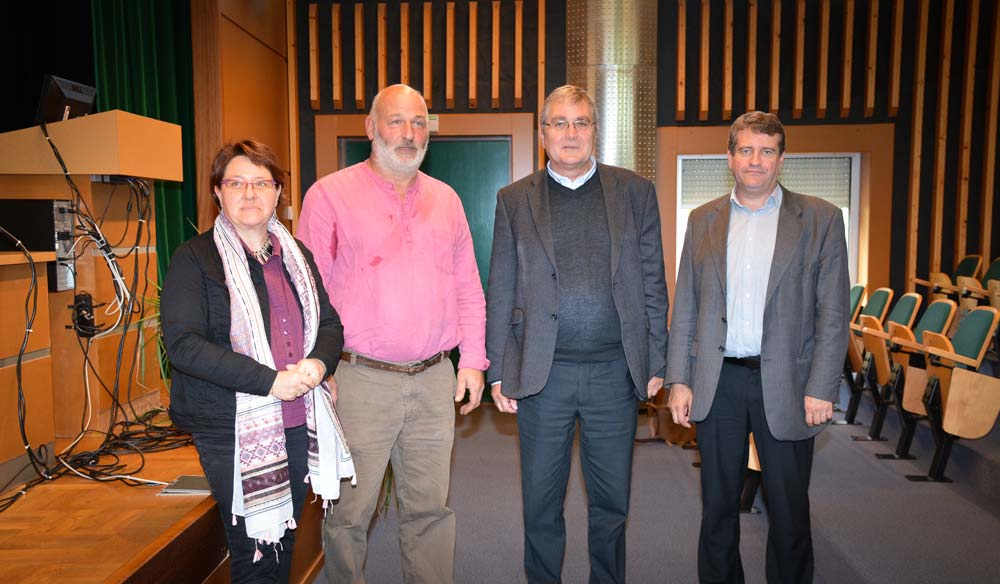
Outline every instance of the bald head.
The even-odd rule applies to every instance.
[[[402,84],[396,84],[385,88],[378,93],[373,100],[369,116],[376,119],[384,117],[387,109],[392,110],[394,106],[411,106],[415,105],[423,110],[423,114],[426,119],[427,113],[426,103],[421,93],[409,86]]]

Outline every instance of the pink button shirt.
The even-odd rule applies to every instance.
[[[489,366],[485,356],[485,301],[468,224],[460,199],[450,186],[420,172],[401,201],[392,183],[375,173],[365,161],[321,178],[307,191],[296,236],[312,251],[331,301],[343,321],[346,349],[380,360],[405,363],[426,359],[443,350],[459,347],[461,352],[459,367],[484,370]]]

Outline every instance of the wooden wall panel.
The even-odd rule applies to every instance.
[[[289,106],[286,86],[287,80],[286,60],[228,19],[223,19],[221,30],[221,57],[224,64],[222,72],[222,93],[224,106],[222,113],[222,137],[225,142],[252,137],[267,143],[274,150],[282,164],[287,164],[290,149],[287,111]]]
[[[22,362],[22,381],[26,398],[26,432],[32,448],[51,443],[55,437],[52,414],[53,405],[51,356],[47,355]],[[17,410],[17,395],[16,368],[12,365],[0,368],[0,461],[6,461],[26,454],[20,431]]]

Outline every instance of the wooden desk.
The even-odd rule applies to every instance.
[[[192,583],[200,582],[229,583],[229,566],[222,523],[213,498],[202,495],[159,495],[161,487],[129,487],[119,482],[103,483],[67,476],[35,487],[0,516],[0,582],[51,583],[135,582]],[[298,529],[291,581],[309,583],[315,579],[322,566],[321,532],[322,510],[320,503],[306,504]],[[203,474],[193,446],[180,449],[146,455],[146,466],[137,476],[165,482],[185,474]],[[134,460],[136,455],[128,455],[125,460]]]

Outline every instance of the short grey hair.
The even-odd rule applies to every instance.
[[[598,111],[595,102],[586,89],[573,85],[564,85],[552,91],[546,98],[543,103],[539,123],[543,124],[547,122],[548,115],[551,105],[556,102],[563,101],[567,101],[571,103],[577,103],[584,100],[590,108],[592,116],[592,122],[596,125],[598,121]]]

